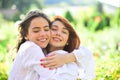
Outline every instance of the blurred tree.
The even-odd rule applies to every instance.
[[[65,13],[65,18],[66,18],[71,22],[75,21],[74,20],[69,10],[68,9]]]
[[[103,4],[97,1],[96,4],[96,8],[98,12],[102,14],[103,12]]]
[[[4,8],[10,8],[13,4],[14,0],[0,0],[0,8],[6,9]]]
[[[12,8],[16,9],[16,12],[13,17],[12,20],[16,21],[17,20],[21,17],[18,17],[22,14],[20,13],[24,14],[28,12],[30,10],[31,6],[33,6],[39,9],[42,9],[43,8],[43,4],[45,0],[0,0],[0,9],[14,9]],[[5,18],[8,19],[10,18]],[[4,16],[6,16],[5,14]]]
[[[14,0],[14,5],[15,3],[16,7],[18,10],[19,11],[23,13],[26,13],[29,9],[31,6],[31,5],[35,4],[38,8],[42,9],[43,5],[42,4],[44,0]]]
[[[67,10],[64,14],[65,18],[69,20],[67,21],[69,21],[75,25],[76,25],[76,21],[69,10]]]
[[[114,21],[116,25],[120,27],[120,6],[117,10],[117,12],[116,12]]]
[[[43,6],[44,0],[0,0],[0,8],[4,9],[11,8],[13,5],[17,7],[16,8],[19,12],[24,13],[26,13],[28,11],[26,10],[30,10],[28,9],[32,6],[31,5],[35,4],[35,6],[41,9],[43,8]]]
[[[98,12],[97,14],[97,12],[93,14],[90,18],[85,20],[84,24],[89,30],[94,31],[102,30],[106,27],[110,26],[109,20],[110,21],[109,17],[105,16],[105,15]]]

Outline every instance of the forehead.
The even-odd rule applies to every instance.
[[[33,19],[32,20],[30,24],[30,26],[37,26],[35,27],[42,26],[49,26],[49,24],[47,20],[42,17],[37,17]]]
[[[55,21],[52,23],[52,26],[61,27],[67,28],[66,27],[61,21]]]

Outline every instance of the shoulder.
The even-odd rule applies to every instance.
[[[74,50],[73,52],[75,56],[78,60],[82,58],[86,58],[84,59],[88,58],[88,59],[93,57],[93,53],[90,51],[91,50],[84,46],[79,46],[79,48]]]
[[[21,45],[21,46],[25,48],[36,47],[40,48],[38,45],[31,41],[26,41],[26,42]]]
[[[22,45],[21,45],[19,50],[18,51],[18,56],[22,56],[23,58],[23,55],[25,60],[28,59],[29,61],[29,59],[33,60],[34,58],[34,60],[38,59],[36,60],[40,59],[41,56],[44,56],[44,54],[41,48],[33,42],[29,41],[24,42]]]
[[[85,51],[89,51],[91,50],[86,47],[84,46],[79,46],[79,49]]]
[[[92,54],[91,50],[88,48],[84,46],[79,46],[79,48],[74,50],[74,51],[87,54]]]
[[[32,50],[37,49],[41,49],[38,45],[31,41],[27,41],[23,43],[20,47],[20,51]]]
[[[79,46],[78,50],[85,54],[89,55],[93,55],[92,51],[87,47],[83,46]]]
[[[25,47],[37,46],[35,47],[39,46],[38,45],[31,41],[27,41],[25,42],[20,46]]]

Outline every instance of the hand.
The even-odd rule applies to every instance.
[[[60,67],[65,64],[65,60],[66,60],[65,54],[60,54],[53,52],[51,53],[50,53],[44,58],[39,61],[41,61],[41,65],[45,67],[45,68],[49,68],[52,69]]]

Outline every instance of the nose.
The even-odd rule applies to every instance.
[[[42,36],[46,35],[46,32],[44,31],[40,31],[40,35]]]
[[[56,35],[59,35],[59,37],[61,33],[62,32],[58,31],[57,30]]]

